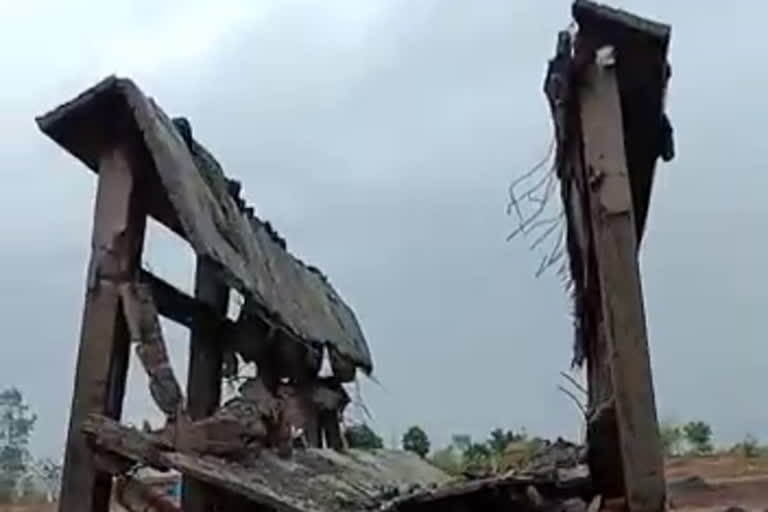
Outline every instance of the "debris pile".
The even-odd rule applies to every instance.
[[[578,474],[541,475],[523,474],[514,471],[501,475],[475,479],[460,479],[442,485],[415,489],[412,493],[392,499],[381,509],[404,511],[445,510],[445,507],[464,507],[459,510],[506,510],[559,511],[571,510],[577,502],[582,504],[582,510],[586,509],[586,504],[596,499],[586,470]]]
[[[209,417],[193,421],[182,415],[179,421],[167,424],[161,431],[151,433],[158,435],[180,450],[220,456],[242,461],[249,457],[258,456],[262,449],[271,449],[283,457],[291,457],[294,448],[306,448],[310,446],[307,433],[322,428],[314,419],[343,410],[349,402],[349,397],[341,385],[329,378],[320,381],[319,385],[308,388],[300,388],[290,383],[279,383],[274,394],[259,376],[246,379],[240,387],[238,396],[227,401]]]
[[[559,437],[553,444],[548,441],[534,452],[522,472],[531,474],[556,476],[563,471],[577,471],[583,468],[586,469],[586,447],[577,445]]]

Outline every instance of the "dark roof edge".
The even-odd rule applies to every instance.
[[[110,75],[98,83],[82,92],[74,98],[41,115],[35,117],[36,123],[41,131],[48,135],[53,131],[57,124],[73,112],[78,110],[92,101],[95,97],[112,92],[112,89],[116,88],[120,81],[126,81],[126,79],[119,79],[114,75]]]
[[[658,40],[664,45],[668,44],[671,34],[671,26],[669,25],[644,18],[623,10],[599,4],[589,0],[575,0],[572,6],[572,14],[574,19],[580,26],[589,24],[595,22],[606,22],[619,24],[628,29],[642,33]]]

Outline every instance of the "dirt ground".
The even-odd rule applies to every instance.
[[[755,459],[726,455],[719,456],[677,459],[667,463],[667,477],[671,507],[688,512],[709,510],[722,511],[731,506],[738,506],[751,511],[768,511],[768,458]]]

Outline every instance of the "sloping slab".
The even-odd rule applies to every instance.
[[[616,48],[618,78],[625,138],[625,150],[630,177],[637,232],[638,244],[642,240],[647,219],[656,163],[659,156],[669,161],[674,155],[671,128],[664,114],[664,95],[670,72],[666,57],[671,33],[671,26],[642,18],[627,12],[605,6],[586,0],[575,0],[572,9],[573,16],[578,25],[577,43],[594,49],[608,44]]]
[[[282,512],[328,511],[333,512],[371,510],[379,507],[399,494],[407,493],[416,488],[434,487],[449,480],[446,475],[414,454],[382,450],[374,452],[349,451],[342,454],[331,450],[317,450],[297,451],[291,459],[282,459],[270,452],[265,451],[244,466],[209,456],[197,456],[173,451],[151,436],[101,416],[91,416],[82,428],[96,447],[143,464],[175,470]]]
[[[340,353],[368,372],[372,371],[372,360],[362,332],[354,314],[320,272],[292,256],[269,226],[247,210],[243,211],[229,194],[224,174],[212,158],[200,147],[201,155],[193,155],[169,118],[152,100],[146,97],[131,80],[109,77],[68,103],[37,119],[40,129],[94,171],[98,172],[98,158],[105,146],[115,140],[136,144],[141,161],[151,168],[145,182],[153,184],[146,193],[160,195],[159,201],[151,201],[150,213],[186,237],[198,255],[209,258],[220,266],[228,285],[240,291],[263,320],[282,328],[291,336],[308,342],[329,343]],[[155,188],[165,188],[165,194],[159,194]]]

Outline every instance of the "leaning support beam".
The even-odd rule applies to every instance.
[[[584,72],[580,96],[584,158],[588,181],[588,192],[602,302],[603,332],[610,357],[610,372],[613,388],[616,419],[628,511],[659,512],[665,508],[665,487],[662,456],[651,371],[642,292],[637,256],[637,240],[631,191],[624,146],[621,104],[615,70],[615,55],[612,47],[605,46],[597,50]]]
[[[131,168],[134,155],[132,148],[115,144],[105,148],[99,160],[99,176],[93,228],[92,247],[73,396],[63,471],[59,508],[59,512],[108,512],[111,487],[111,476],[97,470],[80,429],[81,425],[89,414],[96,413],[117,419],[121,416],[127,371],[130,339],[120,305],[119,285],[134,278],[137,270],[143,245],[146,217],[140,206],[141,202],[138,180]]]
[[[149,387],[150,393],[156,404],[166,416],[169,422],[175,422],[178,415],[183,412],[184,401],[181,388],[174,374],[162,332],[159,315],[152,296],[151,289],[145,284],[133,281],[121,285],[121,296],[123,309],[132,341],[136,343],[136,353],[149,379]]]
[[[220,403],[221,393],[223,357],[222,348],[223,344],[217,329],[219,324],[214,318],[198,315],[193,324],[190,337],[190,350],[188,374],[188,411],[192,420],[199,420],[212,415]],[[221,317],[226,317],[229,298],[229,288],[218,279],[216,270],[210,262],[204,258],[198,256],[195,280],[195,297],[198,302],[207,306],[215,314]],[[186,476],[183,478],[182,507],[186,512],[214,512],[215,504],[204,484]]]

